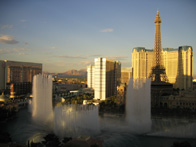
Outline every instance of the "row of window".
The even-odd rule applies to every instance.
[[[176,105],[180,105],[183,106],[181,105],[186,106],[184,105],[189,106],[196,106],[196,103],[190,103],[192,102],[187,103],[183,102],[184,103],[180,102],[181,103],[177,102],[176,101]]]

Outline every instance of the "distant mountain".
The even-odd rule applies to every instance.
[[[87,76],[87,70],[85,69],[78,70],[72,69],[74,70],[70,70],[63,73],[55,73],[54,75],[54,73],[51,75],[64,78],[86,78]]]

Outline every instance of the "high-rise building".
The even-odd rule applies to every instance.
[[[37,63],[21,62],[14,61],[0,60],[0,91],[2,91],[9,87],[9,86],[13,87],[14,86],[14,90],[19,89],[21,89],[17,91],[21,91],[18,93],[22,93],[26,87],[31,87],[32,82],[33,80],[33,76],[37,74],[42,73],[42,64]],[[12,87],[8,89],[12,89],[13,91]],[[23,89],[22,91],[20,90]]]
[[[191,46],[181,46],[177,49],[169,48],[162,48],[161,41],[161,31],[160,27],[161,19],[159,15],[159,12],[157,10],[157,14],[155,20],[155,43],[154,50],[152,49],[146,49],[143,47],[139,47],[133,48],[132,55],[133,78],[134,79],[138,79],[147,78],[151,77],[153,81],[163,81],[167,82],[172,83],[174,88],[185,89],[191,89],[193,88],[192,81],[193,69],[192,71],[193,65],[192,66],[193,60],[193,50]]]
[[[87,82],[88,88],[94,88],[94,69],[95,69],[93,65],[89,65],[88,67],[87,65]]]
[[[94,88],[95,94],[94,98],[97,99],[104,100],[107,98],[115,95],[117,91],[117,86],[121,85],[120,84],[121,68],[121,64],[119,61],[115,61],[104,58],[95,58],[94,62],[94,66],[88,66],[87,68],[88,76],[87,80],[88,78],[89,88],[92,82],[93,84],[94,82]]]
[[[132,68],[122,68],[121,71],[121,84],[125,84],[128,85],[129,81],[129,79],[133,77],[132,74]]]
[[[119,61],[115,61],[115,65],[114,63],[115,67],[115,87],[119,86],[121,83],[121,63]]]

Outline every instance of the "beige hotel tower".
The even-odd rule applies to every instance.
[[[146,49],[143,47],[139,47],[133,48],[132,55],[133,78],[134,79],[142,79],[149,78],[151,75],[153,66],[155,65],[155,59],[159,58],[160,62],[164,66],[167,80],[167,82],[172,83],[174,88],[185,89],[192,89],[193,87],[192,83],[193,65],[193,50],[191,46],[181,46],[176,49],[172,48],[163,48],[161,47],[161,51],[157,52],[155,52],[156,48],[156,45],[154,49]],[[157,11],[157,14],[155,20],[155,45],[157,44],[161,45],[161,28],[160,30],[161,19],[159,15],[159,11]]]

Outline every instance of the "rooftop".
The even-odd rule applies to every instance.
[[[163,51],[169,51],[167,52],[182,50],[187,51],[189,49],[193,50],[192,47],[187,45],[188,46],[179,46],[179,48],[163,48]],[[145,47],[134,47],[132,51],[132,53],[135,49],[137,52],[143,51],[146,52],[153,52],[153,49],[145,49]]]

